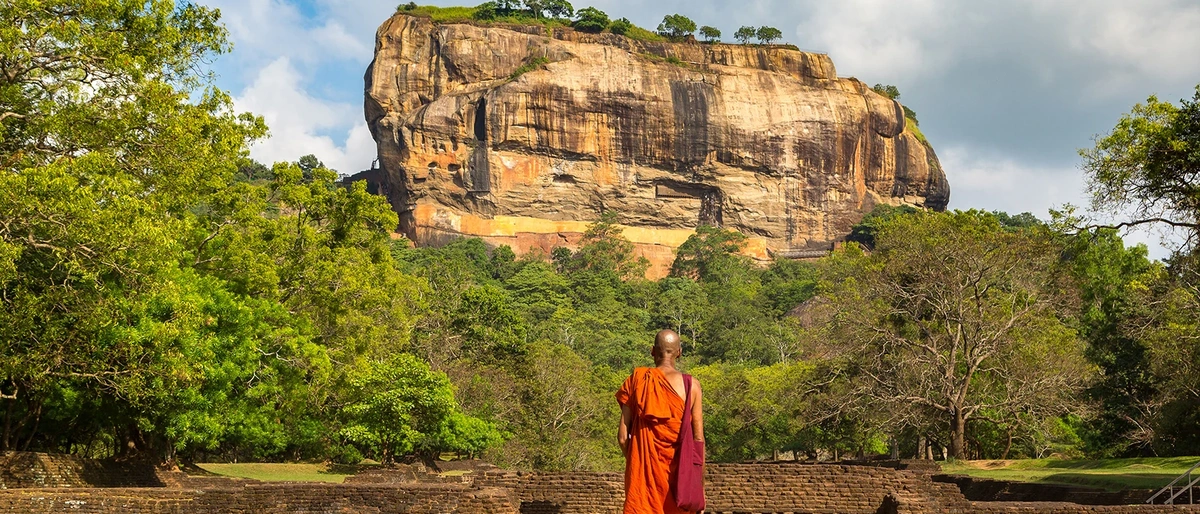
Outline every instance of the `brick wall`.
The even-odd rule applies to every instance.
[[[278,483],[195,478],[169,481],[170,487],[144,488],[35,488],[0,490],[0,514],[19,513],[48,514],[68,513],[205,514],[356,513],[389,514],[479,513],[512,514],[620,514],[623,502],[623,475],[618,473],[547,473],[478,469],[468,474],[444,477],[419,470],[372,470],[351,478],[346,484]],[[911,514],[1022,514],[1026,513],[1077,514],[1094,513],[1133,514],[1200,513],[1200,506],[1088,506],[1069,503],[969,502],[955,484],[935,482],[925,473],[885,468],[847,465],[816,465],[788,462],[756,464],[709,464],[707,471],[706,490],[711,514],[791,514],[796,513]]]
[[[0,455],[0,489],[43,487],[162,487],[164,483],[154,465],[141,462],[120,462],[109,460],[91,460],[70,455],[27,452],[7,452]]]
[[[17,489],[0,491],[0,514],[50,514],[67,513],[86,514],[117,513],[140,514],[240,514],[332,513],[413,514],[518,514],[518,510],[510,501],[506,491],[495,489],[480,489],[464,486],[417,484],[401,485],[357,485],[302,483],[275,483],[271,484],[249,484],[242,488],[198,490],[155,488],[76,488]]]

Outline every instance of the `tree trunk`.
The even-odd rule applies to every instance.
[[[965,438],[966,420],[962,414],[961,409],[953,409],[953,414],[951,428],[951,444],[947,458],[962,459],[966,457],[965,450]]]
[[[12,413],[15,400],[8,400],[5,415],[5,420],[2,439],[0,439],[0,452],[8,451],[11,431]]]
[[[40,421],[42,413],[42,404],[39,403],[36,410],[36,414],[32,429],[30,430],[29,437],[26,441],[21,451],[28,451],[31,444],[36,436],[37,431],[40,425]]]
[[[917,455],[916,458],[920,460],[927,460],[928,452],[927,450],[928,448],[926,437],[924,435],[920,435],[918,441]]]
[[[1011,426],[1008,426],[1006,432],[1006,445],[1001,456],[1001,460],[1005,460],[1007,459],[1012,446],[1013,436],[1013,430]]]

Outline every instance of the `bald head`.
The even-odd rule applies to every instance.
[[[657,362],[661,362],[664,358],[672,361],[681,355],[681,340],[678,334],[672,330],[665,329],[658,332],[655,338],[655,342],[652,350],[652,354]]]

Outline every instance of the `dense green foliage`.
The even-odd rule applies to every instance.
[[[721,31],[714,27],[705,25],[699,28],[699,32],[706,42],[715,42],[720,40],[721,36]]]
[[[766,26],[762,26],[757,29],[754,36],[764,44],[770,44],[774,41],[782,38],[783,34],[780,30],[774,27]]]
[[[886,405],[885,426],[949,426],[949,455],[966,458],[967,423],[982,416],[1006,430],[1070,414],[1079,390],[1089,382],[1090,369],[1083,357],[1084,344],[1071,327],[1071,286],[1062,277],[1052,234],[1041,227],[1007,229],[995,215],[974,211],[943,214],[898,212],[876,224],[871,255],[845,253],[841,273],[825,295],[830,301],[828,353],[844,357],[859,381],[848,401],[865,400],[875,406]]]
[[[622,233],[620,213],[606,213],[570,248],[523,255],[465,238],[438,248],[415,248],[391,235],[398,218],[384,199],[336,182],[336,174],[311,155],[268,167],[247,158],[247,146],[267,130],[260,118],[234,112],[230,98],[194,70],[228,46],[214,10],[162,0],[57,1],[0,4],[0,15],[15,22],[0,29],[0,394],[4,418],[0,450],[27,449],[100,456],[137,453],[194,460],[402,459],[481,455],[507,466],[543,469],[616,469],[622,460],[612,437],[618,414],[612,392],[634,366],[649,364],[649,340],[659,328],[671,327],[684,336],[684,366],[705,383],[708,448],[717,459],[762,458],[782,451],[815,458],[883,451],[984,457],[1200,451],[1195,378],[1200,371],[1194,255],[1187,246],[1167,264],[1149,262],[1144,247],[1127,248],[1111,228],[1072,233],[1069,218],[1048,225],[1030,216],[880,207],[854,228],[846,247],[811,263],[781,260],[764,267],[742,254],[748,240],[740,233],[702,225],[679,249],[669,277],[646,280],[647,263]],[[1139,107],[1087,157],[1096,189],[1123,190],[1188,222],[1194,207],[1182,183],[1194,174],[1196,100],[1180,106]],[[498,1],[489,6],[497,21],[512,17],[564,24],[572,9],[566,2]],[[401,9],[437,17],[449,13],[411,5]],[[575,22],[604,15],[585,7]],[[453,16],[477,16],[482,8],[455,10]],[[1157,193],[1143,184],[1173,184]]]
[[[593,7],[588,7],[580,10],[576,13],[576,19],[573,24],[576,29],[580,31],[597,33],[602,31],[609,27],[610,23],[608,15],[602,11]]]
[[[755,38],[758,30],[752,26],[742,26],[734,33],[734,38],[744,44],[748,44],[750,40]]]
[[[1083,167],[1088,176],[1093,205],[1098,210],[1131,210],[1134,219],[1126,224],[1164,223],[1183,230],[1187,238],[1184,250],[1191,251],[1200,241],[1200,145],[1200,86],[1197,86],[1195,95],[1178,106],[1152,96],[1143,104],[1135,105],[1131,112],[1123,116],[1112,131],[1097,140],[1094,147],[1080,152],[1084,160]]]
[[[656,33],[634,25],[626,18],[610,20],[606,13],[594,7],[587,7],[577,10],[566,0],[534,0],[528,1],[499,0],[486,2],[474,7],[453,7],[419,6],[414,3],[403,4],[398,7],[398,11],[409,15],[425,17],[439,23],[459,23],[464,22],[487,23],[505,23],[525,25],[543,25],[549,28],[569,26],[584,32],[597,33],[606,31],[644,41],[659,41],[663,38]]]
[[[664,36],[675,38],[681,38],[690,35],[696,31],[697,27],[694,21],[684,15],[678,14],[672,14],[664,17],[657,29],[658,33]]]
[[[1098,343],[1095,356],[1112,372],[1096,392],[1107,407],[1100,424],[1103,433],[1125,432],[1141,450],[1171,453],[1182,451],[1200,452],[1200,389],[1194,383],[1200,368],[1200,347],[1193,338],[1200,301],[1200,246],[1200,183],[1196,183],[1200,166],[1200,85],[1193,97],[1176,105],[1151,97],[1121,118],[1111,132],[1098,138],[1094,147],[1080,151],[1094,210],[1124,213],[1131,217],[1116,227],[1158,224],[1169,226],[1184,237],[1164,268],[1143,266],[1138,256],[1124,255],[1112,262],[1095,261],[1093,273],[1112,277],[1116,283],[1093,287],[1096,296],[1095,327]],[[1108,451],[1124,452],[1122,445],[1106,445]],[[1087,257],[1093,248],[1080,248],[1077,252]],[[1101,238],[1097,245],[1113,245]],[[1092,230],[1105,235],[1106,227]],[[1081,225],[1076,219],[1068,225]]]

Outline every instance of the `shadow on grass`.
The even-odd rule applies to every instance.
[[[1083,486],[1103,489],[1110,491],[1118,491],[1132,489],[1156,490],[1166,485],[1176,478],[1177,474],[1155,473],[1107,473],[1103,474],[1089,473],[1056,473],[1037,478],[1036,482]]]

